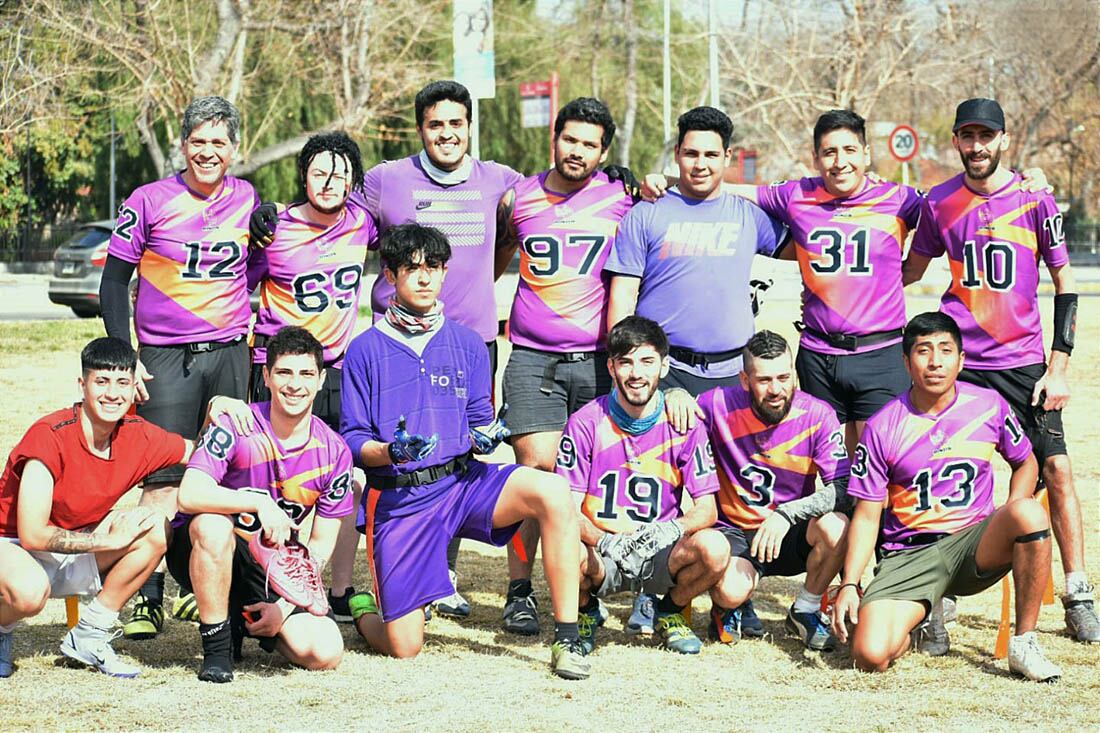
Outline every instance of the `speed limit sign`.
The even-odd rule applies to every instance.
[[[916,130],[908,125],[899,125],[889,134],[888,143],[890,153],[900,162],[906,162],[911,160],[917,155],[919,148],[919,142]]]

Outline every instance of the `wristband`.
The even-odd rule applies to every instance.
[[[1073,351],[1075,340],[1077,310],[1078,306],[1078,295],[1074,293],[1055,294],[1054,301],[1054,334],[1051,349],[1069,354]]]
[[[862,589],[861,584],[857,583],[852,583],[843,583],[839,586],[837,591],[838,593],[846,587],[853,587],[857,589],[857,593],[861,593]]]

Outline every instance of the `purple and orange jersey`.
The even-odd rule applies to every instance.
[[[171,177],[141,186],[122,204],[108,250],[110,255],[137,265],[138,278],[137,297],[134,307],[136,333],[139,344],[159,346],[233,340],[247,333],[251,313],[246,279],[249,216],[259,200],[250,183],[227,175],[219,192],[205,199],[188,188],[179,173]]]
[[[757,187],[757,198],[761,209],[790,226],[803,281],[802,320],[809,328],[801,333],[801,344],[816,352],[835,355],[879,349],[896,341],[875,343],[850,352],[837,348],[812,332],[864,336],[904,328],[906,318],[901,269],[904,245],[908,234],[919,223],[921,196],[915,189],[890,182],[866,183],[860,191],[848,197],[837,197],[828,192],[820,176]]]
[[[294,215],[292,207],[281,212],[273,243],[252,253],[248,266],[249,291],[260,283],[260,305],[254,330],[255,335],[270,337],[287,325],[304,327],[323,344],[325,364],[337,367],[342,365],[343,357],[351,341],[358,314],[362,276],[368,251],[377,238],[377,230],[371,215],[363,208],[349,201],[340,220],[330,227],[320,227]],[[267,349],[259,345],[253,351],[253,362],[264,363]]]
[[[569,194],[556,193],[546,188],[547,172],[526,178],[516,185],[513,219],[520,244],[520,279],[509,322],[511,341],[518,345],[549,352],[573,352],[594,351],[602,347],[606,334],[609,273],[603,272],[619,223],[633,203],[621,184],[610,181],[603,172],[596,173],[582,189]]]
[[[887,502],[883,530],[883,549],[892,550],[922,545],[939,535],[956,533],[984,520],[994,511],[992,457],[996,451],[1013,467],[1025,462],[1032,452],[1032,446],[1005,400],[996,392],[958,380],[955,401],[936,416],[918,412],[905,392],[887,404],[868,421],[852,463],[849,495],[858,499]]]
[[[644,433],[635,436],[620,429],[609,414],[608,401],[613,395],[604,395],[592,401],[570,416],[559,444],[556,472],[568,480],[573,491],[584,494],[580,511],[600,529],[614,533],[631,532],[639,525],[657,521],[670,521],[682,516],[681,503],[684,491],[694,500],[719,491],[711,449],[704,426],[700,423],[686,434],[677,434],[663,413],[654,426]]]
[[[243,491],[252,491],[269,495],[297,525],[316,507],[318,517],[339,518],[354,512],[351,453],[344,441],[319,418],[311,416],[309,439],[301,446],[286,446],[276,437],[270,421],[270,402],[250,405],[257,422],[257,430],[249,435],[240,435],[227,417],[219,417],[207,429],[188,463],[188,470],[197,469],[210,476],[220,487]],[[258,518],[250,513],[239,513],[235,522],[236,532],[246,539],[261,527]],[[173,525],[181,525],[187,515],[177,515]]]
[[[776,507],[812,494],[816,489],[816,477],[827,483],[848,475],[849,462],[841,429],[834,410],[827,403],[799,390],[795,390],[789,412],[777,425],[766,424],[753,412],[751,394],[740,386],[715,388],[700,395],[699,400],[713,449],[720,487],[718,498],[718,525],[737,527],[748,530],[757,528]]]
[[[942,298],[941,310],[954,318],[961,330],[968,369],[1006,369],[1043,363],[1045,355],[1037,296],[1040,259],[1051,269],[1068,264],[1061,214],[1050,194],[1023,191],[1019,174],[1015,174],[1009,184],[987,196],[967,187],[962,174],[931,189],[924,203],[922,217],[911,251],[933,259],[947,252],[952,279]]]

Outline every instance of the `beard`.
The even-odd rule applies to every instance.
[[[641,396],[632,396],[632,392],[636,395],[636,391],[628,391],[626,385],[616,376],[612,377],[619,393],[626,402],[635,407],[642,407],[649,404],[657,390],[659,383],[655,380],[647,384],[647,386],[641,390]]]
[[[782,405],[778,407],[774,407],[764,402],[757,401],[754,395],[752,406],[754,411],[763,422],[770,425],[775,425],[782,421],[788,414],[791,408],[792,402],[792,395],[785,395]]]
[[[972,161],[970,157],[960,152],[960,157],[964,166],[967,175],[974,180],[984,180],[994,174],[998,170],[1001,153],[999,149],[987,153],[985,158],[977,161]],[[978,170],[972,167],[976,163],[980,163],[988,161],[988,167],[984,170]]]
[[[571,182],[576,182],[583,181],[590,177],[595,169],[589,169],[584,166],[583,162],[575,161],[583,167],[580,172],[574,172],[564,166],[564,162],[556,162],[555,167],[558,174],[564,179]]]

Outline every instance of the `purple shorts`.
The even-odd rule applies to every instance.
[[[363,496],[367,556],[371,567],[378,607],[383,621],[395,620],[414,610],[455,592],[448,573],[447,546],[454,536],[500,546],[507,545],[519,527],[519,523],[503,528],[493,529],[493,512],[510,474],[519,467],[513,464],[488,464],[472,459],[465,474],[455,479],[449,477],[438,482],[451,484],[445,491],[439,492],[434,501],[412,513],[401,512],[402,490],[383,490],[372,488]]]

